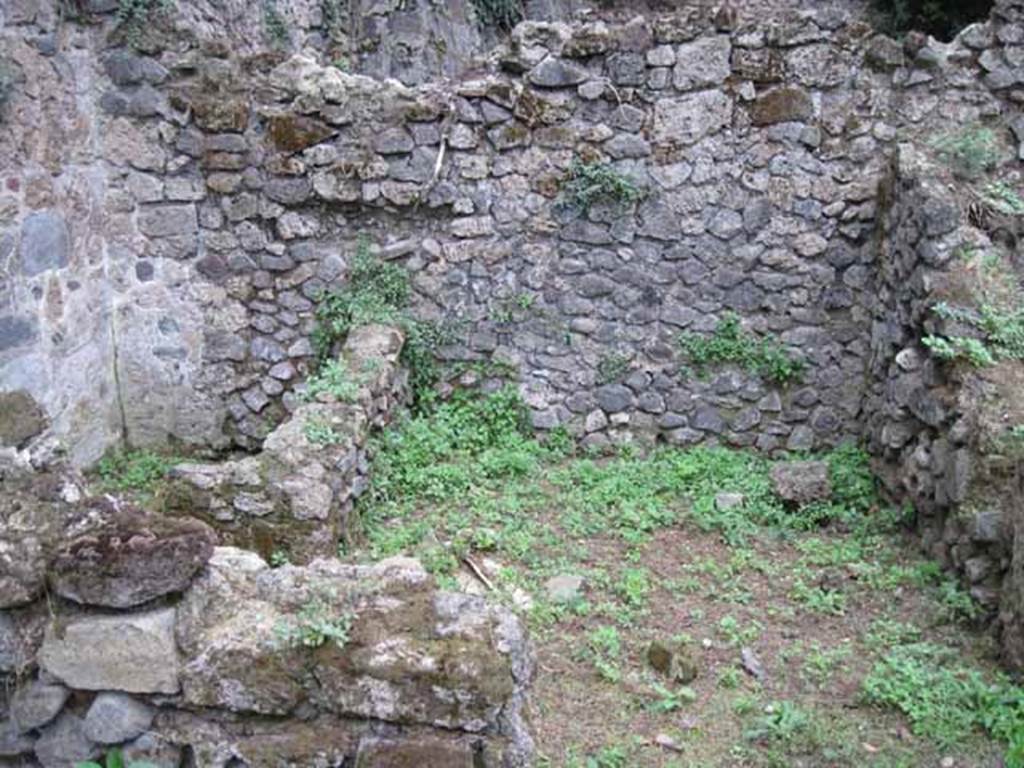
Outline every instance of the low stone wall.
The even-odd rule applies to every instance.
[[[398,329],[372,324],[351,330],[338,358],[351,386],[359,388],[350,401],[338,400],[338,393],[321,392],[310,403],[299,399],[289,418],[265,438],[261,453],[236,460],[207,464],[183,464],[172,469],[171,482],[156,506],[165,514],[201,518],[217,530],[222,541],[260,552],[265,557],[284,557],[293,562],[305,562],[317,556],[334,556],[340,540],[348,540],[353,504],[367,486],[368,461],[365,448],[372,429],[387,424],[395,408],[406,402],[408,373],[398,364],[404,338]]]
[[[0,503],[0,689],[0,761],[7,765],[65,768],[118,748],[126,758],[171,768],[186,764],[208,768],[334,765],[379,766],[419,763],[470,768],[517,768],[529,764],[533,746],[523,713],[533,665],[523,628],[514,614],[479,597],[439,591],[417,561],[394,559],[367,566],[343,565],[335,559],[318,559],[307,565],[272,568],[254,552],[214,547],[215,532],[200,521],[155,517],[124,505],[74,496],[75,480],[59,473],[26,477],[4,477]]]
[[[998,622],[1007,663],[1024,666],[1020,580],[1019,541],[1022,518],[1016,453],[1007,432],[1024,419],[1019,395],[1024,381],[1024,363],[1006,359],[993,366],[945,363],[933,357],[920,341],[928,334],[972,335],[973,331],[933,312],[939,301],[973,304],[982,258],[1000,256],[1011,264],[1005,245],[970,223],[948,173],[912,146],[902,146],[883,197],[890,203],[882,215],[879,297],[872,342],[872,374],[876,384],[867,406],[869,447],[877,457],[876,472],[895,502],[913,504],[926,553],[961,575],[972,597]]]

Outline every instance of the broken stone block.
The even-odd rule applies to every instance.
[[[687,685],[698,677],[698,666],[690,650],[685,644],[658,640],[653,640],[648,648],[647,655],[648,662],[652,668],[674,682]]]
[[[777,464],[773,466],[770,473],[775,492],[782,500],[800,505],[827,500],[831,497],[832,489],[828,465],[822,461],[795,461]]]
[[[139,605],[161,596],[183,591],[211,556],[216,540],[215,534],[209,526],[195,519],[162,518],[138,513],[77,538],[64,546],[57,552],[49,570],[48,579],[55,592],[63,597],[82,604],[118,608],[127,608]]]
[[[37,661],[43,669],[72,688],[98,691],[109,690],[136,693],[176,693],[179,689],[179,657],[174,637],[175,608],[165,608],[143,613],[116,615],[86,615],[74,618],[55,618],[47,630]]]

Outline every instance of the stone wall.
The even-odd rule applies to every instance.
[[[874,183],[894,130],[874,115],[891,90],[890,75],[863,64],[871,30],[831,10],[765,26],[716,29],[702,12],[615,24],[525,23],[494,63],[455,81],[411,88],[347,73],[307,56],[239,52],[212,41],[195,19],[170,19],[148,31],[142,47],[163,45],[152,57],[118,47],[95,53],[98,147],[107,203],[98,237],[104,238],[106,289],[114,291],[105,312],[117,350],[104,360],[117,387],[105,398],[128,444],[256,447],[292,406],[291,391],[312,362],[308,339],[316,299],[323,290],[343,285],[357,238],[368,235],[384,258],[400,260],[413,274],[419,315],[451,323],[456,336],[445,357],[512,365],[538,428],[565,426],[594,445],[643,434],[686,445],[710,438],[769,450],[819,447],[856,435],[865,383]],[[809,363],[802,382],[779,388],[740,369],[720,370],[705,381],[684,370],[675,346],[679,332],[709,333],[728,310],[739,313],[751,330],[775,336]],[[637,204],[596,204],[585,216],[563,204],[559,189],[574,157],[607,160],[646,192]],[[27,340],[10,371],[39,351]],[[27,298],[40,278],[19,274]],[[97,31],[68,28],[97,46]]]
[[[206,768],[335,765],[376,766],[408,764],[412,756],[431,765],[513,768],[529,764],[533,746],[523,713],[533,664],[523,628],[513,614],[478,597],[437,591],[431,578],[415,560],[389,559],[371,566],[347,566],[332,558],[271,569],[255,552],[214,546],[215,532],[198,521],[156,517],[122,504],[83,497],[79,481],[62,472],[26,475],[4,466],[0,514],[0,756],[2,764],[66,768],[119,748],[127,759],[163,766],[194,765]]]

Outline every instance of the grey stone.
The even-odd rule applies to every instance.
[[[21,733],[19,728],[10,720],[0,720],[0,758],[17,757],[30,754],[34,748],[36,739],[29,735]],[[18,762],[11,765],[20,765]]]
[[[174,637],[175,608],[165,608],[143,613],[84,616],[53,623],[47,630],[39,656],[40,666],[51,675],[75,689],[122,691],[133,693],[175,693],[180,689],[179,676],[180,661]]]
[[[139,229],[143,234],[153,237],[176,237],[192,234],[198,231],[198,221],[196,209],[193,204],[173,204],[169,205],[148,205],[143,207],[138,214],[138,223]]]
[[[168,76],[167,70],[153,59],[141,57],[122,49],[113,52],[106,57],[103,62],[106,73],[117,86],[133,85],[144,82],[159,84],[165,81]]]
[[[745,503],[746,497],[743,493],[729,492],[721,492],[715,495],[715,508],[722,511],[726,511],[742,507]]]
[[[770,474],[776,495],[784,501],[801,504],[827,500],[831,497],[832,489],[828,464],[822,461],[795,461],[775,464],[771,469]]]
[[[728,35],[719,35],[705,38],[678,46],[676,50],[676,63],[673,73],[673,84],[677,90],[692,90],[720,85],[730,74],[731,41]]]
[[[996,543],[1002,540],[1004,536],[1004,514],[998,510],[985,510],[975,514],[970,522],[969,531],[972,540],[979,543]]]
[[[653,134],[655,142],[659,144],[692,144],[721,130],[732,122],[733,102],[726,93],[718,90],[709,90],[674,99],[659,99],[655,104]]]
[[[33,276],[51,269],[58,269],[68,265],[71,251],[70,236],[67,224],[63,216],[55,211],[45,210],[29,215],[23,222],[21,231],[20,264],[22,273],[28,276]]]
[[[403,154],[410,153],[415,147],[415,141],[409,133],[401,128],[395,128],[386,130],[378,134],[374,140],[374,150],[380,154]]]
[[[727,425],[725,421],[717,409],[712,406],[706,405],[700,405],[696,410],[691,420],[691,426],[697,430],[719,434],[725,430]]]
[[[95,698],[86,715],[84,723],[84,731],[87,737],[94,742],[107,745],[118,744],[134,739],[148,729],[154,718],[155,710],[148,705],[126,694],[106,692],[100,694]]]
[[[571,62],[558,58],[549,56],[542,61],[529,72],[528,78],[532,84],[541,87],[560,88],[578,85],[590,78],[587,70]]]
[[[620,52],[609,55],[606,60],[609,74],[614,85],[631,86],[643,85],[646,80],[647,71],[645,58],[642,54],[630,52]]]
[[[545,592],[548,600],[557,604],[571,603],[581,597],[584,583],[583,577],[569,574],[563,574],[552,577],[545,582]]]
[[[88,761],[98,757],[101,751],[99,747],[91,742],[85,734],[83,721],[76,715],[66,712],[43,730],[34,748],[36,758],[44,768],[71,768],[81,762]]]
[[[11,700],[10,707],[11,718],[22,733],[40,728],[55,719],[62,709],[70,694],[65,686],[34,681],[16,691]]]
[[[765,677],[765,672],[762,664],[753,649],[744,646],[741,650],[741,663],[745,671],[757,680],[763,680]]]
[[[620,384],[611,384],[599,388],[595,393],[598,404],[606,413],[618,413],[628,410],[631,406],[633,402],[633,392],[627,387]]]

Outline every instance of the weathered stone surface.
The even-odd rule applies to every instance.
[[[334,132],[329,126],[315,119],[304,116],[291,114],[273,115],[269,121],[269,135],[277,149],[287,152],[298,152],[318,144],[331,136]]]
[[[692,144],[707,136],[715,133],[730,124],[732,120],[733,104],[727,94],[717,90],[696,92],[692,95],[673,99],[662,99],[656,102],[654,112],[654,141],[661,144]]]
[[[39,336],[38,322],[35,318],[18,316],[0,316],[0,352],[19,347],[23,347],[36,341]]]
[[[59,269],[68,265],[70,257],[70,236],[67,224],[64,218],[58,211],[46,210],[29,215],[22,224],[20,255],[22,272],[26,275],[33,276],[51,269]]]
[[[472,744],[436,736],[425,736],[420,738],[404,739],[367,739],[362,742],[355,763],[356,768],[401,768],[414,765],[441,766],[448,768],[473,768],[478,764]]]
[[[47,426],[47,417],[33,397],[23,390],[0,394],[0,446],[20,447],[29,440],[42,432]]]
[[[85,717],[84,724],[84,733],[93,742],[106,745],[119,744],[136,738],[149,728],[156,713],[152,707],[126,694],[106,692],[98,695],[93,701]]]
[[[730,75],[730,58],[732,49],[729,35],[718,35],[683,44],[676,49],[676,62],[673,74],[673,84],[677,90],[692,90],[720,85]]]
[[[94,759],[100,756],[100,748],[88,740],[85,734],[83,721],[76,715],[66,712],[42,731],[34,747],[35,757],[44,768],[73,768],[76,764]]]
[[[56,552],[49,570],[49,581],[55,592],[63,597],[83,604],[117,608],[130,608],[167,594],[183,591],[211,556],[216,538],[212,528],[197,520],[167,519],[135,513],[71,541]]]
[[[43,669],[72,688],[101,691],[105,690],[135,693],[175,693],[180,689],[179,676],[180,661],[174,638],[175,608],[165,608],[143,613],[84,616],[50,624],[39,654],[39,663]]]
[[[22,734],[40,728],[53,720],[59,714],[68,698],[70,691],[62,685],[49,684],[38,681],[32,681],[17,690],[11,699],[10,708],[11,719]]]
[[[585,69],[574,63],[555,57],[548,57],[531,70],[528,76],[531,83],[540,87],[559,88],[577,85],[583,82],[589,78],[589,74]]]
[[[751,117],[755,125],[768,125],[785,122],[801,122],[809,120],[814,114],[814,104],[809,93],[804,89],[796,87],[779,87],[771,90],[758,97],[751,108]]]
[[[24,734],[11,720],[0,720],[0,758],[13,758],[32,753],[36,739],[30,735]]]
[[[186,659],[182,674],[184,700],[191,705],[267,714],[286,714],[305,701],[334,714],[402,723],[421,723],[472,732],[482,731],[502,717],[502,730],[519,750],[529,751],[529,737],[517,711],[523,687],[530,678],[530,659],[523,632],[515,616],[474,597],[435,592],[430,578],[415,561],[392,559],[370,567],[342,565],[336,561],[319,560],[302,569],[289,566],[272,570],[256,556],[234,549],[217,549],[202,577],[194,583],[178,609],[177,639]],[[282,628],[293,626],[311,609],[324,619],[351,623],[343,644],[326,638],[322,646],[307,647],[282,640]]]
[[[802,504],[827,500],[831,497],[832,489],[828,464],[821,461],[796,461],[776,464],[771,470],[771,477],[775,493],[784,501]]]

